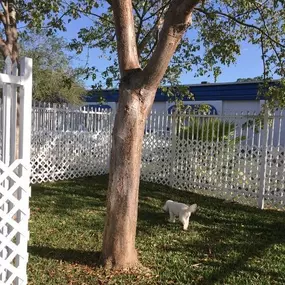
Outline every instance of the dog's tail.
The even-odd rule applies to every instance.
[[[192,213],[196,212],[197,208],[197,204],[193,204],[188,207],[187,212]]]

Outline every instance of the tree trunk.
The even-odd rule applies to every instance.
[[[141,95],[147,90],[131,90],[121,85],[120,92],[119,105],[115,120],[113,132],[113,138],[111,154],[111,161],[109,177],[109,182],[107,198],[107,214],[104,233],[102,256],[105,266],[116,269],[136,267],[138,260],[135,243],[137,221],[139,182],[140,174],[141,152],[146,118],[150,109],[150,104],[143,100]],[[149,97],[154,98],[155,91]]]
[[[113,133],[113,138],[111,156],[111,162],[107,200],[107,216],[105,224],[102,255],[105,266],[113,268],[124,268],[135,267],[138,263],[138,259],[135,244],[138,204],[138,194],[140,174],[141,153],[143,136],[146,118],[154,101],[155,93],[164,75],[171,58],[187,28],[191,23],[193,9],[201,0],[172,0],[165,16],[164,23],[160,33],[158,43],[145,68],[141,71],[137,50],[132,4],[132,0],[111,0],[116,30],[117,47],[121,79],[119,102]]]

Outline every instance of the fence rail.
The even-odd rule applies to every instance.
[[[285,120],[283,111],[277,111],[273,114],[266,113],[262,116],[254,113],[248,113],[221,115],[184,112],[171,114],[152,112],[147,120],[144,137],[141,170],[141,179],[171,186],[176,188],[239,201],[264,207],[285,207],[285,166],[284,162],[285,142]],[[92,110],[83,109],[79,110],[69,109],[64,106],[33,107],[32,172],[32,182],[52,181],[82,176],[108,173],[109,154],[111,143],[111,133],[114,116],[111,112],[98,109]]]

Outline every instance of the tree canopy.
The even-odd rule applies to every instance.
[[[50,102],[60,102],[79,103],[86,92],[81,77],[81,68],[72,68],[72,63],[74,56],[68,48],[67,43],[63,38],[52,35],[47,36],[46,34],[42,32],[38,33],[31,30],[20,38],[20,55],[33,58],[33,98],[36,100]]]
[[[285,37],[285,7],[284,1],[267,1],[261,2],[251,0],[247,1],[243,0],[232,1],[224,0],[205,1],[194,10],[192,23],[187,32],[183,37],[170,63],[163,79],[162,84],[176,85],[182,72],[194,70],[196,76],[201,76],[211,72],[216,79],[221,72],[221,65],[230,65],[236,61],[237,56],[241,54],[241,46],[245,41],[260,47],[260,56],[263,63],[263,77],[272,79],[273,75],[284,77]],[[111,5],[101,4],[105,8],[101,14],[96,16],[90,11],[93,21],[91,26],[82,28],[77,37],[70,45],[80,53],[85,46],[98,48],[102,50],[110,64],[103,73],[104,80],[103,84],[108,87],[112,87],[119,82],[120,77],[118,68],[115,31]],[[171,1],[148,1],[134,0],[133,5],[136,35],[136,40],[141,67],[144,68],[156,46],[165,15]]]
[[[193,13],[192,23],[187,32],[183,37],[167,69],[162,81],[162,85],[177,85],[181,74],[186,71],[195,71],[195,76],[200,76],[211,73],[217,78],[221,72],[221,65],[229,65],[235,62],[238,55],[242,52],[241,46],[245,41],[260,47],[260,56],[263,63],[263,78],[272,78],[274,74],[284,79],[285,35],[285,2],[281,0],[266,0],[262,1],[244,0],[231,1],[227,0],[209,0],[196,7]],[[81,29],[70,45],[78,54],[86,48],[100,48],[109,64],[102,74],[103,80],[95,80],[95,87],[116,87],[120,81],[116,45],[115,27],[110,0],[106,1],[100,0],[95,1],[81,0],[74,1],[66,0],[58,0],[46,1],[34,0],[22,1],[1,1],[3,10],[0,16],[4,32],[0,43],[3,42],[0,49],[5,55],[5,49],[9,48],[10,38],[17,37],[18,30],[13,32],[12,27],[21,27],[19,33],[29,33],[24,27],[43,29],[46,33],[51,34],[59,30],[66,31],[69,23],[88,16],[89,24]],[[158,42],[160,31],[171,1],[154,0],[150,1],[132,0],[136,36],[136,40],[141,67],[145,67]],[[89,66],[85,69],[87,76],[91,76],[96,79],[97,66]],[[9,9],[10,17],[6,17]]]

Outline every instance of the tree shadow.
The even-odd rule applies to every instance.
[[[252,207],[239,204],[226,202],[221,199],[209,197],[189,192],[177,190],[153,183],[141,182],[139,196],[138,229],[139,239],[158,235],[169,234],[178,241],[176,245],[160,244],[161,255],[168,251],[179,252],[179,256],[190,259],[209,268],[208,272],[203,272],[203,266],[199,272],[201,279],[197,279],[195,284],[223,284],[230,275],[239,271],[244,272],[254,270],[247,265],[252,258],[261,258],[267,249],[276,244],[285,243],[285,212],[273,210],[262,210]],[[73,215],[71,210],[92,208],[98,210],[89,220],[79,221],[77,226],[83,229],[92,228],[101,231],[104,223],[101,217],[105,211],[106,192],[108,176],[103,176],[92,178],[84,178],[73,181],[64,181],[33,186],[33,198],[35,205],[42,205],[43,211],[50,210],[57,214]],[[28,248],[30,253],[44,258],[60,260],[97,267],[101,265],[99,252],[86,251],[38,246],[33,245]],[[172,224],[167,222],[168,215],[163,212],[162,207],[167,198],[189,204],[198,203],[198,211],[191,218],[189,231],[191,235],[193,222],[193,233],[197,232],[201,238],[200,240],[185,239],[179,232],[183,230],[179,222]],[[285,279],[272,270],[265,271],[260,267],[258,275],[269,274],[275,280],[280,280],[285,283]],[[182,272],[191,280],[195,270],[190,268]],[[44,205],[50,199],[55,202],[51,205]],[[234,256],[227,256],[235,252]],[[42,197],[46,198],[41,201]]]
[[[246,206],[238,205],[239,212],[236,212],[237,217],[232,216],[232,211],[236,210],[234,204],[233,208],[225,208],[214,216],[207,216],[207,212],[202,210],[192,219],[200,225],[197,230],[199,235],[203,237],[203,241],[193,242],[188,242],[178,237],[179,243],[174,246],[165,245],[163,251],[177,251],[182,253],[187,257],[195,256],[199,266],[211,268],[210,273],[204,274],[201,270],[201,278],[194,284],[224,284],[232,273],[243,272],[253,270],[247,263],[251,260],[257,258],[263,259],[266,251],[276,244],[280,244],[285,243],[285,234],[284,213],[276,211],[264,211],[257,209],[252,209]],[[274,280],[279,279],[282,285],[285,281],[285,276],[281,277],[279,273],[265,269],[259,268],[259,275],[269,276]],[[254,215],[252,219],[247,211]],[[189,278],[192,278],[191,273],[188,272]]]
[[[102,265],[101,256],[101,252],[97,251],[94,252],[88,251],[75,250],[71,249],[55,248],[39,246],[29,246],[28,248],[28,252],[33,255],[41,257],[47,259],[52,259],[60,261],[63,261],[71,263],[75,263],[83,265],[87,265],[93,267],[98,267]]]
[[[75,180],[62,181],[45,183],[46,184],[38,184],[32,185],[32,195],[34,203],[38,208],[57,214],[61,214],[70,215],[70,210],[83,209],[105,208],[107,183],[108,177],[104,175],[95,178],[91,177],[79,178]]]

